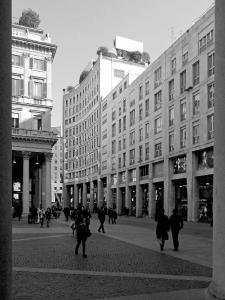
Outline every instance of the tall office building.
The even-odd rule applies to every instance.
[[[128,80],[129,76],[121,81],[101,102],[101,121],[100,125],[101,137],[101,162],[100,179],[105,185],[104,193],[109,205],[116,208],[119,214],[129,211],[129,213],[139,217],[145,215],[154,217],[158,208],[163,207],[167,214],[171,214],[173,209],[177,208],[184,218],[190,221],[209,221],[212,216],[213,190],[213,156],[214,134],[214,45],[214,7],[209,10],[140,75],[120,93],[121,88]]]
[[[52,65],[57,47],[53,43],[52,45],[50,36],[40,29],[36,29],[16,24],[12,24],[12,29],[12,163],[12,183],[13,181],[12,193],[13,205],[21,205],[23,214],[28,214],[31,207],[47,207],[51,205],[51,168],[52,148],[57,140],[57,135],[51,131],[51,112],[53,104],[51,89]]]
[[[130,74],[130,80],[134,80],[146,67],[146,63],[142,60],[143,47],[143,43],[124,38],[117,36],[114,42],[114,47],[110,52],[103,48],[99,49],[97,59],[91,61],[82,73],[80,79],[80,83],[76,86],[64,91],[63,100],[63,124],[64,146],[64,206],[77,206],[81,201],[84,205],[88,202],[91,208],[95,205],[103,203],[104,197],[103,189],[106,182],[102,181],[100,175],[101,165],[101,100],[128,74]],[[122,91],[127,88],[128,82],[121,87]],[[132,52],[133,60],[129,59]]]

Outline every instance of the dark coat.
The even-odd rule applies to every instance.
[[[156,229],[156,235],[158,239],[167,237],[168,236],[169,226],[169,220],[167,216],[163,214],[162,213],[159,217],[158,215],[157,221],[158,221]]]
[[[105,217],[106,213],[104,208],[102,208],[98,211],[98,215],[99,221],[103,223],[105,221]]]
[[[174,231],[179,232],[179,230],[183,228],[183,222],[182,217],[176,214],[174,214],[170,217],[169,221],[171,230],[173,233]]]

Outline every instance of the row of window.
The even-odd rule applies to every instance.
[[[28,96],[32,98],[43,99],[43,98],[47,98],[47,83],[46,83],[42,80],[30,80],[28,83]],[[24,79],[16,78],[12,78],[12,96],[16,97],[23,96],[24,96]]]
[[[47,69],[47,62],[48,61],[39,59],[33,58],[29,58],[29,63],[30,69],[32,69],[40,71],[46,71]],[[13,66],[17,66],[24,67],[24,56],[12,54],[12,64]]]

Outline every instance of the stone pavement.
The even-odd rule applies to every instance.
[[[180,299],[199,300],[204,299],[204,290],[209,284],[212,272],[211,268],[212,228],[207,224],[196,224],[186,223],[180,238],[181,249],[178,253],[173,251],[171,236],[167,243],[164,252],[160,252],[155,236],[155,224],[152,220],[120,217],[117,224],[113,225],[105,223],[106,234],[97,233],[98,221],[94,215],[91,221],[92,236],[87,240],[87,249],[88,259],[83,259],[80,254],[77,258],[74,254],[75,242],[68,223],[62,218],[57,221],[52,221],[51,228],[40,228],[38,224],[28,224],[25,219],[20,224],[17,220],[13,220],[13,268],[14,272],[13,293],[13,299],[49,299],[108,299],[113,300],[143,299],[159,300],[168,299],[175,300]]]

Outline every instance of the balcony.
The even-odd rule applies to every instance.
[[[47,142],[53,145],[57,142],[57,134],[51,131],[33,130],[21,128],[12,128],[12,138],[13,140],[17,140],[32,141]]]
[[[43,106],[52,107],[53,105],[53,100],[49,99],[41,98],[31,98],[23,96],[12,96],[12,103],[24,104],[28,105],[39,106]]]

